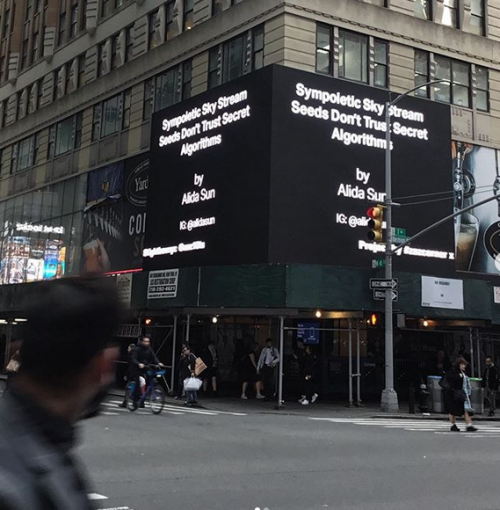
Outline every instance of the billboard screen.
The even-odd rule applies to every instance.
[[[389,91],[277,66],[272,66],[222,86],[158,113],[153,118],[151,153],[151,175],[144,263],[147,270],[175,267],[253,263],[311,263],[370,267],[372,259],[382,256],[384,247],[367,241],[367,209],[385,198],[384,160],[385,146],[384,104],[389,98]],[[449,169],[451,164],[450,144],[451,136],[449,106],[411,97],[402,99],[392,110],[392,128],[393,198],[402,205],[393,211],[393,226],[406,230],[408,237],[454,211]],[[453,222],[449,223],[417,241],[396,258],[395,267],[402,270],[448,272],[454,268]]]

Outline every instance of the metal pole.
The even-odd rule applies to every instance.
[[[279,353],[278,376],[278,401],[276,407],[277,410],[284,408],[283,401],[283,375],[284,367],[283,361],[284,353],[283,355],[284,345],[284,318],[282,315],[280,318],[280,342]]]
[[[357,368],[356,370],[357,374],[357,406],[359,407],[361,403],[361,378],[360,355],[360,334],[359,323],[357,323],[357,333],[356,346]]]
[[[4,366],[5,366],[9,363],[10,359],[10,350],[12,339],[12,319],[8,319],[7,330],[5,349],[5,361]]]
[[[190,322],[191,316],[189,313],[187,316],[186,324],[185,341],[188,345],[189,344],[190,334]]]
[[[480,340],[480,339],[477,329],[476,332],[476,341],[477,361],[477,371],[478,377],[481,377],[482,373],[481,359]]]
[[[471,376],[475,378],[475,373],[474,352],[474,343],[473,328],[469,328],[469,334],[470,348],[471,368]]]
[[[176,352],[177,334],[177,330],[178,316],[174,314],[173,336],[172,352],[171,371],[171,390],[174,391],[175,375]]]
[[[349,407],[353,407],[353,383],[352,360],[352,319],[349,319],[349,335],[348,346],[349,368]]]
[[[387,412],[397,412],[399,409],[397,393],[394,389],[393,343],[393,311],[392,292],[390,288],[385,290],[385,388],[382,393],[381,404],[381,410]],[[391,160],[391,103],[389,100],[385,105],[386,138],[385,159],[385,203],[386,235],[385,278],[391,281],[393,276],[392,267],[392,183]]]

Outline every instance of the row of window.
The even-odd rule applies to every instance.
[[[98,46],[98,63],[97,76],[99,77],[104,75],[126,63],[131,61],[133,58],[133,26],[129,26],[106,40]]]
[[[389,88],[389,48],[388,43],[368,36],[320,24],[317,28],[316,49],[316,72],[333,75],[350,80],[369,84],[383,88]],[[439,55],[432,55],[426,51],[415,50],[415,86],[435,80],[442,80],[431,88],[426,85],[416,91],[417,96],[430,98],[442,102],[468,108],[472,108],[472,97],[475,96],[475,107],[481,111],[489,111],[489,90],[488,69],[475,65],[473,70],[470,64]],[[373,75],[369,76],[370,63],[373,67]],[[374,51],[369,51],[371,45]]]
[[[389,84],[388,64],[388,43],[369,36],[320,24],[317,28],[316,47],[316,71],[320,73],[339,76],[338,77],[373,85],[377,87],[388,88]],[[373,75],[370,75],[370,64],[373,64]],[[373,48],[372,53],[369,48]],[[338,54],[338,59],[334,58]]]
[[[455,28],[464,28],[465,12],[465,7],[464,2],[457,0],[442,0],[442,12],[441,19],[437,19],[437,9],[434,8],[436,5],[433,0],[414,0],[414,13],[416,17],[423,19],[435,21],[447,26]],[[486,19],[485,0],[470,0],[470,22],[466,30],[477,35],[485,35],[486,31]]]
[[[488,69],[480,66],[471,67],[468,63],[438,55],[432,55],[426,51],[415,50],[414,68],[415,72],[415,86],[424,85],[414,93],[418,96],[430,98],[442,102],[468,108],[472,108],[472,97],[475,96],[475,108],[480,111],[489,111],[489,82]],[[424,84],[434,80],[443,80],[432,87]]]

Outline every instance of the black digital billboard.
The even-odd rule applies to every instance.
[[[253,263],[312,263],[370,267],[372,259],[383,256],[384,246],[367,241],[367,208],[384,200],[385,103],[389,98],[389,91],[273,65],[156,114],[153,119],[148,217],[144,256],[147,270],[175,267]],[[450,143],[451,135],[449,106],[408,96],[392,109],[392,132],[393,198],[403,204],[394,210],[393,224],[411,235],[453,211],[449,169],[451,164]],[[454,266],[453,226],[451,222],[407,247],[395,260],[395,269],[420,271],[449,272]],[[430,201],[435,196],[446,198]]]

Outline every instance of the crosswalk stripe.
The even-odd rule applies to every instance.
[[[367,426],[375,426],[390,430],[397,429],[415,432],[431,432],[437,434],[457,435],[457,432],[450,432],[450,423],[442,421],[420,420],[393,419],[373,418],[362,418],[358,419],[354,418],[320,418],[310,417],[309,420],[322,421],[327,421],[332,423],[360,425]],[[467,437],[486,438],[493,438],[500,437],[500,424],[487,423],[478,425],[478,431],[473,433],[466,433],[464,424],[460,424],[462,435]]]

